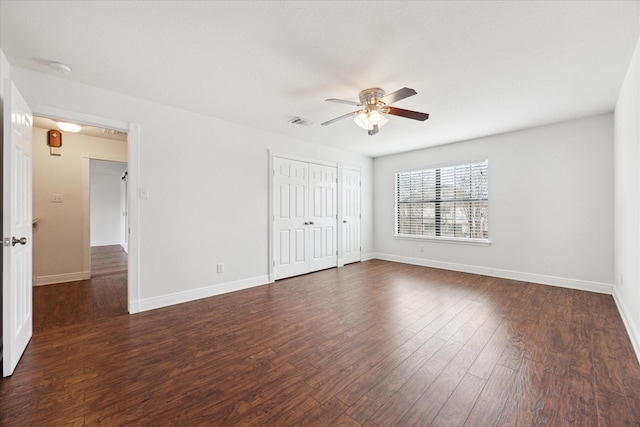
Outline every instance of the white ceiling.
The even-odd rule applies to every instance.
[[[47,65],[51,60],[69,64],[74,72],[61,77],[304,140],[376,156],[453,142],[612,111],[639,35],[640,26],[639,1],[227,1],[0,1],[0,45],[12,65],[56,75]],[[419,94],[398,102],[393,106],[430,113],[429,121],[420,122],[394,116],[378,135],[370,136],[348,119],[323,127],[320,123],[354,110],[348,105],[324,102],[326,98],[356,99],[361,88],[380,87],[389,93],[405,86],[415,89]],[[287,121],[297,116],[314,123],[311,127],[293,125]]]

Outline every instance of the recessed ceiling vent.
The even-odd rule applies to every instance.
[[[102,132],[103,134],[114,135],[121,135],[125,133],[117,130],[111,129],[104,129],[103,127]]]
[[[309,127],[311,127],[313,123],[303,119],[299,117],[292,118],[294,119],[289,120],[289,123]]]

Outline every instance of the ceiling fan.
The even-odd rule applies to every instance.
[[[407,118],[415,120],[424,121],[429,118],[429,114],[392,107],[389,104],[417,94],[416,90],[405,87],[396,91],[386,95],[383,89],[377,88],[371,88],[362,90],[359,94],[360,102],[337,99],[326,99],[326,101],[358,106],[363,108],[322,123],[321,125],[325,126],[348,117],[353,116],[356,124],[360,127],[367,130],[369,135],[374,135],[378,133],[380,128],[389,121],[383,114],[388,114]]]

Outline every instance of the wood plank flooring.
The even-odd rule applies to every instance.
[[[122,273],[126,273],[128,269],[128,257],[121,245],[111,245],[109,246],[97,246],[91,248],[91,276],[92,278],[100,276]]]
[[[349,426],[640,426],[640,368],[611,296],[374,260],[288,279],[268,285],[129,316],[117,316],[52,328],[35,334],[13,376],[0,381],[0,425],[82,425]],[[36,307],[49,301],[35,301]]]
[[[92,265],[92,278],[87,280],[33,287],[33,304],[34,308],[33,325],[34,334],[45,332],[53,328],[89,322],[98,319],[102,319],[128,314],[127,293],[127,255],[120,245],[95,247],[91,248]]]

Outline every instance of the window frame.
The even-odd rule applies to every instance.
[[[423,168],[394,172],[394,194],[395,198],[394,223],[394,237],[398,239],[417,240],[424,240],[445,243],[450,243],[474,245],[487,246],[491,244],[489,232],[490,226],[490,202],[489,204],[490,197],[489,190],[490,184],[489,179],[489,158],[479,160],[454,162],[443,164],[431,165]],[[486,198],[487,204],[487,238],[481,238],[442,236],[436,236],[413,234],[398,233],[399,225],[399,191],[398,180],[400,175],[406,175],[411,173],[433,171],[444,169],[467,166],[479,164],[485,164],[487,175],[487,194]],[[440,188],[437,193],[441,193],[442,189]]]

